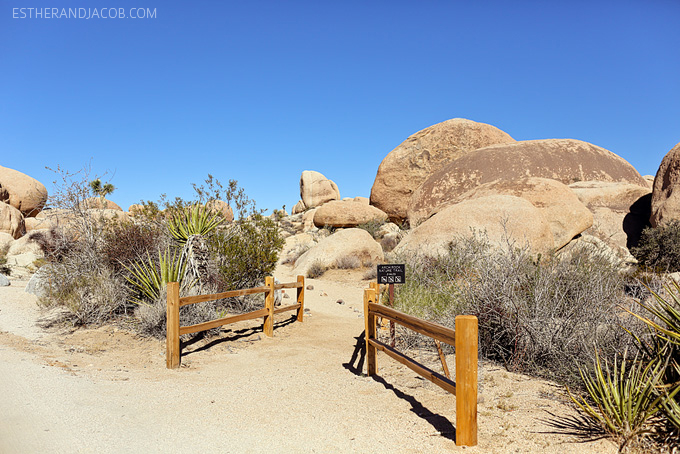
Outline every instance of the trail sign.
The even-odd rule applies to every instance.
[[[401,284],[405,283],[405,264],[378,264],[377,267],[377,279],[379,284]]]

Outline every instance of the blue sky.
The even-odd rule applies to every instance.
[[[161,195],[192,197],[191,182],[199,183],[210,173],[223,182],[235,178],[260,208],[291,208],[299,198],[298,178],[303,170],[318,170],[337,183],[342,196],[368,196],[378,167],[384,156],[412,133],[443,120],[460,117],[494,125],[519,140],[558,138],[582,139],[608,149],[628,160],[642,174],[655,174],[661,160],[680,138],[680,1],[616,1],[254,1],[56,1],[0,0],[0,165],[19,170],[41,181],[51,190],[55,175],[44,166],[77,170],[90,163],[93,175],[108,172],[117,189],[110,198],[125,208],[141,199],[157,199]],[[155,18],[137,19],[21,18],[20,8],[122,8],[127,16],[133,6],[156,11]]]

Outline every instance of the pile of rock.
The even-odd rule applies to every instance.
[[[293,210],[294,214],[283,221],[290,237],[283,255],[289,261],[304,248],[309,250],[296,262],[296,267],[304,268],[321,244],[315,233],[319,228],[350,229],[374,221],[378,224],[390,221],[395,230],[374,235],[373,241],[382,243],[386,251],[434,254],[443,251],[454,238],[482,231],[496,244],[527,244],[537,253],[573,248],[574,240],[610,248],[611,255],[633,261],[628,249],[636,245],[644,228],[671,219],[680,219],[680,191],[672,192],[680,176],[680,144],[667,154],[656,177],[642,176],[624,159],[599,146],[573,139],[555,139],[518,141],[494,126],[463,119],[452,119],[427,128],[410,136],[384,158],[378,169],[369,200],[358,198],[341,199],[337,185],[318,172],[304,171],[300,181],[301,199]],[[322,240],[351,241],[336,234]],[[410,226],[410,231],[403,231],[393,223]]]

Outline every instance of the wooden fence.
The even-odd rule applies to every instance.
[[[364,291],[364,302],[367,374],[371,376],[377,374],[377,350],[381,351],[402,364],[456,396],[456,446],[477,446],[477,392],[478,322],[476,316],[456,316],[455,321],[455,331],[438,324],[422,320],[382,305],[378,304],[378,285],[373,285]],[[446,377],[420,364],[389,345],[376,339],[376,320],[378,316],[399,324],[405,327],[434,339],[437,345]],[[448,368],[438,342],[443,342],[455,347],[455,382],[448,377]]]
[[[180,364],[180,335],[194,333],[241,321],[263,317],[263,331],[266,336],[273,337],[273,319],[275,314],[293,310],[297,310],[297,322],[303,322],[304,310],[304,276],[298,276],[296,282],[276,284],[273,277],[267,275],[264,286],[212,294],[182,297],[179,296],[179,284],[175,282],[168,283],[167,292],[167,320],[166,351],[166,368],[177,368]],[[179,313],[180,307],[197,303],[253,294],[266,293],[264,308],[247,313],[220,318],[212,321],[186,326],[180,326]],[[274,308],[274,290],[286,289],[297,288],[297,304]]]

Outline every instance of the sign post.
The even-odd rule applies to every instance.
[[[394,302],[394,284],[401,284],[405,283],[405,264],[379,264],[377,267],[377,279],[379,284],[388,284],[388,305],[393,308]],[[395,347],[396,339],[394,322],[390,320],[390,343],[392,347]]]

